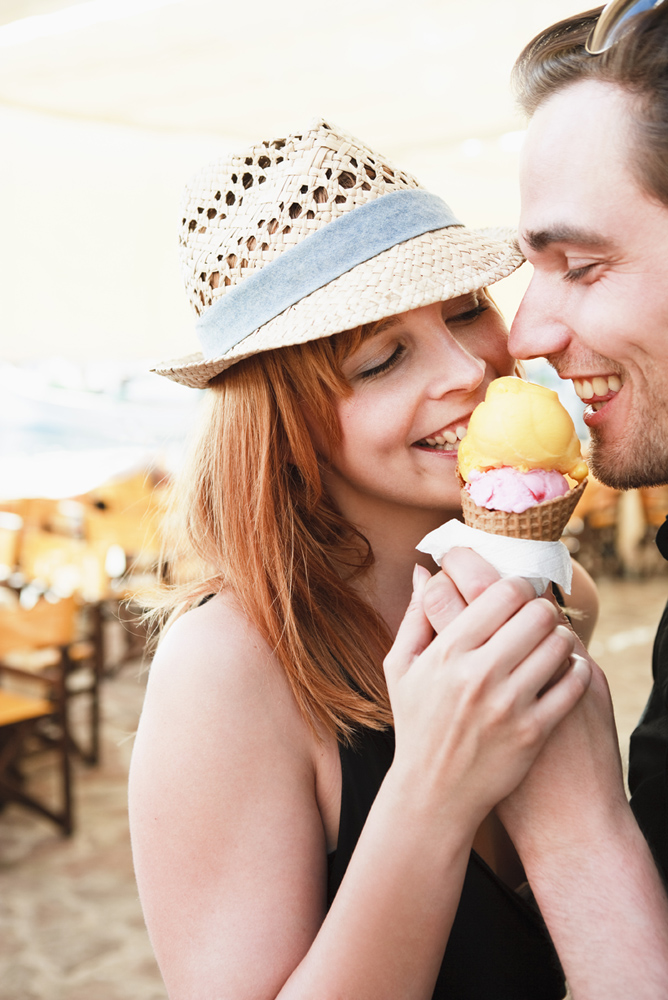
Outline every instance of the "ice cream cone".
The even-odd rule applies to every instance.
[[[547,541],[559,541],[566,526],[587,484],[586,478],[566,494],[557,498],[537,504],[519,513],[494,510],[479,506],[473,502],[468,492],[464,487],[464,481],[459,474],[461,488],[461,498],[464,521],[469,526],[494,534],[518,538]]]

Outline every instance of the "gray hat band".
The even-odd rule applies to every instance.
[[[245,278],[213,303],[199,319],[196,328],[205,359],[218,359],[259,328],[305,297],[359,265],[396,245],[425,233],[461,224],[443,199],[420,189],[393,192],[374,199],[338,217]]]

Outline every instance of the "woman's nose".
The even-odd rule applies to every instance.
[[[484,379],[486,367],[483,359],[472,353],[446,328],[441,340],[439,356],[429,359],[430,385],[430,394],[435,397],[439,397],[449,392],[458,391],[470,392],[475,390]]]

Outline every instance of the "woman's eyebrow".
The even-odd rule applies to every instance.
[[[527,230],[522,235],[525,242],[531,249],[537,252],[543,251],[555,243],[567,243],[589,248],[608,249],[612,246],[612,242],[601,234],[591,230],[569,225],[556,225],[556,226],[540,230]]]
[[[384,332],[399,324],[401,321],[399,316],[395,315],[386,319],[379,322],[379,323],[373,331],[374,335]]]

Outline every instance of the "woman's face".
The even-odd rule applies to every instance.
[[[447,301],[405,312],[390,318],[343,361],[342,369],[353,391],[335,404],[341,430],[341,441],[331,449],[323,478],[327,489],[344,516],[362,529],[372,521],[414,511],[435,513],[435,522],[440,524],[444,510],[459,509],[459,486],[455,476],[458,442],[465,432],[473,409],[483,400],[488,385],[494,378],[514,372],[514,361],[507,351],[507,330],[500,313],[482,290]]]

